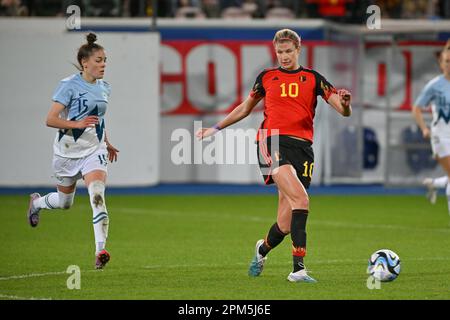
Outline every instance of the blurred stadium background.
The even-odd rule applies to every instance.
[[[186,210],[195,217],[177,231],[186,233],[179,241],[192,241],[192,247],[207,247],[194,231],[197,225],[206,223],[205,232],[216,223],[224,223],[224,235],[213,227],[217,240],[230,241],[229,256],[233,256],[232,245],[240,247],[242,275],[246,276],[246,264],[252,253],[256,232],[264,232],[275,216],[275,188],[263,186],[257,164],[180,164],[173,161],[174,151],[182,138],[193,148],[186,157],[192,162],[203,152],[194,147],[194,121],[202,121],[204,126],[214,125],[247,96],[259,71],[276,64],[271,41],[277,29],[292,28],[302,37],[301,65],[318,71],[337,87],[351,89],[353,96],[353,117],[342,119],[319,98],[315,122],[315,161],[312,194],[340,194],[335,198],[322,198],[330,207],[319,207],[328,219],[339,218],[340,222],[312,221],[310,234],[327,234],[327,228],[339,228],[335,243],[353,243],[345,237],[356,227],[365,246],[359,247],[352,257],[361,263],[363,278],[366,258],[380,246],[401,247],[400,256],[413,259],[418,256],[411,246],[436,257],[440,268],[426,285],[436,285],[435,291],[420,287],[414,296],[406,286],[401,294],[379,295],[374,298],[446,298],[442,285],[448,282],[448,260],[442,250],[447,249],[446,203],[433,207],[436,219],[421,220],[427,209],[420,182],[425,177],[444,174],[431,157],[429,142],[422,139],[410,111],[413,102],[427,81],[440,73],[436,55],[450,36],[450,0],[397,1],[309,0],[160,0],[78,0],[2,0],[0,6],[0,64],[3,76],[0,82],[0,193],[5,205],[0,212],[12,217],[2,230],[3,239],[1,275],[59,270],[72,262],[64,260],[46,263],[31,255],[36,267],[27,268],[15,255],[22,239],[34,238],[36,246],[59,248],[58,238],[51,242],[30,233],[24,217],[30,191],[46,192],[55,188],[51,170],[52,146],[55,130],[44,126],[54,89],[59,80],[75,72],[76,53],[88,30],[97,33],[99,43],[105,47],[108,58],[105,80],[112,84],[112,94],[106,117],[106,128],[111,143],[120,150],[118,162],[110,165],[107,192],[109,211],[143,213],[148,207],[149,215],[141,215],[143,224],[155,225],[168,212],[164,226],[136,239],[147,250],[159,250],[160,255],[150,256],[162,265],[174,262],[163,254],[178,252],[179,243],[168,242],[160,249],[151,246],[171,228],[173,214]],[[227,207],[227,198],[193,199],[181,194],[270,194],[263,199],[268,212],[256,210],[258,198],[240,199],[249,216],[268,215],[256,230],[241,230],[245,244],[233,242],[226,233],[236,227],[226,215],[227,210],[240,213],[238,207]],[[122,231],[113,225],[111,245],[119,268],[119,261],[133,269],[133,262],[121,260],[134,246],[125,234],[114,244],[114,227],[118,240]],[[251,292],[234,296],[231,283],[228,293],[195,292],[193,298],[278,298],[269,294],[253,297]],[[379,196],[370,212],[359,212],[366,200],[338,202],[343,196],[362,193]],[[135,294],[137,298],[189,298],[182,289],[195,291],[195,276],[172,297],[169,293]],[[248,118],[232,128],[257,129],[263,117],[261,104]],[[2,297],[27,296],[27,288],[14,285],[0,277],[0,289],[8,293]],[[381,29],[369,29],[367,7],[377,5],[381,10]],[[172,198],[128,199],[117,194],[153,194],[177,194]],[[399,198],[383,208],[381,194],[414,194],[415,199]],[[348,251],[345,246],[333,251],[330,246],[318,259],[331,259]],[[411,243],[410,232],[432,234],[427,243]],[[37,281],[30,292],[36,296],[54,294]],[[91,227],[86,219],[83,251],[89,251]],[[88,215],[87,198],[77,200],[74,209]],[[218,210],[217,220],[213,221],[201,206]],[[218,265],[212,253],[202,255],[202,262]],[[61,288],[60,298],[85,297],[81,294],[72,296]],[[416,261],[414,272],[420,273],[424,260]],[[86,255],[81,265],[90,268],[90,256]],[[62,227],[47,217],[50,229]],[[362,297],[354,290],[342,298]],[[134,228],[132,221],[122,221],[122,227]],[[338,290],[333,294],[313,297],[339,298]],[[256,145],[248,143],[249,155],[253,156]],[[347,215],[332,206],[339,202]],[[123,297],[117,288],[111,298]],[[200,263],[186,256],[184,262]],[[371,233],[374,240],[363,240]],[[95,298],[96,290],[87,297]],[[117,222],[125,217],[117,214]]]

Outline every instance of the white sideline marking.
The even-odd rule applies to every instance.
[[[15,296],[13,295],[8,295],[0,294],[0,298],[6,299],[17,300],[52,300],[52,298],[44,298],[26,297]]]
[[[38,273],[26,274],[20,275],[16,275],[4,277],[0,277],[0,281],[15,280],[20,279],[24,279],[37,277],[41,277],[57,275],[68,274],[66,271],[61,271],[59,272],[54,272]],[[86,270],[82,272],[101,272],[98,270]]]
[[[313,225],[319,225],[334,227],[344,227],[361,229],[365,229],[369,228],[374,229],[385,229],[409,231],[423,231],[445,233],[450,233],[450,228],[420,228],[397,225],[375,224],[353,223],[334,221],[313,221],[308,222]],[[161,210],[137,208],[116,208],[115,211],[133,214],[146,214],[166,216],[185,216],[184,212],[173,210]],[[247,221],[262,222],[273,222],[276,217],[270,218],[238,215],[222,214],[216,214],[208,212],[196,212],[198,213],[190,216],[199,217],[204,217],[217,218],[219,217],[235,219]]]
[[[405,226],[395,225],[373,224],[356,223],[352,223],[333,221],[311,221],[311,224],[323,225],[337,227],[346,227],[364,229],[370,228],[381,229],[403,230],[406,231],[427,231],[434,232],[449,233],[450,229],[440,228],[418,228]]]
[[[247,266],[250,264],[246,262],[235,262],[237,263],[221,264],[217,264],[205,263],[199,264],[169,265],[152,265],[144,266],[141,268],[148,269],[170,269],[189,268],[210,267],[214,268],[240,266]],[[66,274],[66,271],[59,272],[51,272],[35,274],[15,275],[7,277],[1,277],[0,280],[2,281],[22,279],[26,279],[36,277],[40,277],[56,275]],[[328,259],[326,260],[315,260],[309,261],[308,264],[328,264],[351,263],[360,263],[367,262],[367,259]],[[401,259],[402,262],[409,261],[449,261],[450,257],[421,257],[423,258]],[[285,262],[271,262],[270,264],[274,266],[283,266],[292,262],[290,260]],[[9,297],[13,299],[16,296],[11,296],[0,294],[0,298],[7,298]],[[41,298],[30,298],[16,297],[16,299],[41,299]],[[100,272],[97,270],[87,270],[83,272]],[[44,301],[47,298],[42,298]]]
[[[66,274],[66,271],[62,271],[60,272],[54,272],[40,273],[36,273],[21,275],[16,275],[5,277],[0,277],[0,281],[18,279],[22,279],[36,277],[40,277],[53,275],[57,275]]]
[[[234,219],[247,221],[260,222],[272,222],[274,218],[270,218],[249,216],[236,215],[222,214],[216,214],[208,212],[198,212],[197,210],[196,214],[190,214],[190,217],[216,219],[221,217],[224,218]],[[173,210],[166,210],[134,208],[115,208],[114,211],[117,212],[121,212],[131,214],[145,214],[150,215],[167,216],[165,217],[172,216],[170,217],[177,216],[187,216],[184,212]]]

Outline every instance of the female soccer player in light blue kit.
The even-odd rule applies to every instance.
[[[109,224],[109,218],[105,200],[105,185],[107,174],[107,161],[117,161],[117,150],[109,143],[106,135],[104,118],[110,93],[110,85],[102,80],[106,64],[106,57],[103,47],[95,43],[96,35],[91,33],[87,35],[87,43],[79,48],[77,59],[79,63],[81,72],[64,79],[60,82],[53,96],[53,103],[48,114],[46,122],[47,126],[59,129],[55,138],[53,148],[54,152],[53,161],[54,176],[57,180],[57,191],[41,197],[38,193],[31,193],[28,214],[28,221],[33,228],[39,224],[39,213],[41,209],[69,209],[73,203],[77,180],[83,179],[88,190],[93,214],[93,223],[96,246],[95,261],[95,268],[102,269],[110,259],[110,255],[105,248]]]
[[[439,64],[443,74],[436,77],[428,82],[418,97],[412,110],[415,119],[425,138],[431,138],[431,143],[433,154],[447,175],[436,179],[426,178],[423,183],[429,188],[428,195],[429,199],[433,204],[436,200],[436,189],[445,187],[448,201],[449,215],[450,213],[450,185],[448,182],[450,175],[450,39],[439,57]],[[422,114],[422,109],[427,107],[431,104],[432,110],[432,114],[431,131],[427,126],[424,121]]]

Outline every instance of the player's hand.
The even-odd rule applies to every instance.
[[[214,135],[218,130],[215,128],[201,128],[195,134],[198,140],[201,140],[210,136]]]
[[[119,150],[117,149],[108,142],[106,142],[107,149],[108,153],[108,158],[111,163],[117,161],[118,155]]]
[[[78,121],[76,121],[76,128],[81,129],[89,127],[93,127],[100,122],[98,116],[88,116]]]
[[[425,127],[422,131],[423,136],[425,139],[429,139],[431,135],[430,132],[429,128],[427,127]]]
[[[348,90],[344,89],[340,89],[339,91],[338,89],[338,94],[340,99],[341,105],[345,107],[349,107],[351,103],[351,94]]]

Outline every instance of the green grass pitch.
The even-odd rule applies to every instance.
[[[275,219],[277,200],[273,195],[175,196],[114,196],[106,197],[111,224],[107,247],[111,254],[111,261],[103,271],[94,270],[94,252],[92,216],[87,196],[77,196],[73,207],[67,211],[42,211],[40,225],[34,229],[27,224],[26,215],[28,196],[0,196],[0,299],[226,299],[450,299],[450,229],[446,199],[442,195],[435,206],[430,205],[423,196],[336,196],[312,195],[308,227],[308,254],[305,261],[311,275],[319,281],[315,284],[291,283],[285,279],[291,270],[291,242],[289,237],[269,254],[264,271],[259,278],[249,278],[247,272],[256,240],[263,238]],[[380,248],[389,248],[400,256],[402,263],[401,275],[394,282],[382,284],[380,289],[368,290],[366,268],[369,255]],[[81,289],[68,290],[66,282],[70,275],[66,271],[69,265],[78,265],[81,271]]]

